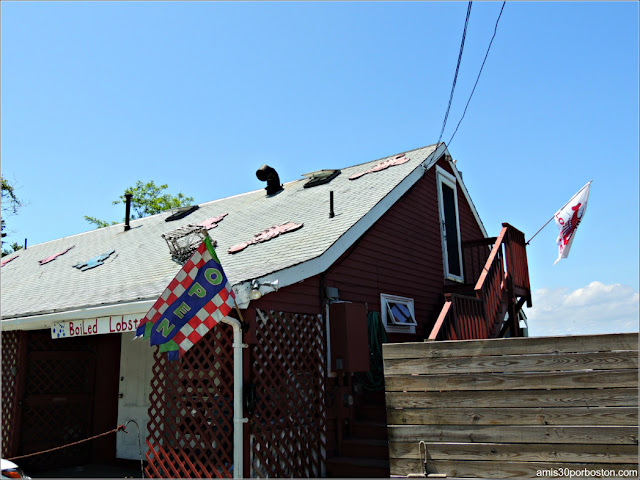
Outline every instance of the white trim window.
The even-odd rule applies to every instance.
[[[444,274],[446,279],[463,282],[463,267],[461,246],[456,178],[452,175],[440,167],[436,165],[440,226],[442,243]]]
[[[381,294],[381,315],[383,323],[387,332],[405,333],[416,333],[416,327],[417,325],[414,308],[414,300],[410,298],[385,294]]]

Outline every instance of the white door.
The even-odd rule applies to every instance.
[[[140,460],[140,448],[144,459],[147,449],[146,443],[148,418],[148,410],[150,406],[149,396],[151,387],[154,348],[150,347],[148,341],[141,339],[134,340],[135,332],[127,332],[122,334],[119,384],[118,425],[126,425],[129,420],[135,420],[140,427],[140,447],[138,443],[138,433],[135,424],[131,423],[126,427],[128,433],[118,432],[116,444],[116,457],[123,459]]]

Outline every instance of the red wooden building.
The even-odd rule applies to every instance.
[[[304,477],[388,476],[386,423],[379,342],[482,338],[521,334],[521,307],[531,299],[523,234],[505,223],[496,237],[488,237],[455,164],[443,143],[410,151],[339,170],[320,170],[281,187],[276,171],[262,167],[258,177],[268,181],[267,192],[261,190],[131,222],[129,229],[119,225],[30,247],[2,266],[3,457],[12,457],[88,437],[131,419],[142,426],[146,440],[146,474],[157,477]],[[172,362],[140,341],[131,342],[132,329],[181,267],[164,241],[189,224],[204,226],[217,244],[217,253],[234,288],[244,321],[241,345],[234,341],[230,325],[218,325],[178,361]],[[135,460],[138,448],[113,436],[71,448],[67,454],[33,456],[28,466],[37,467],[51,462]],[[242,414],[234,413],[234,342],[242,352],[242,392]],[[234,444],[234,425],[242,424],[242,439]]]

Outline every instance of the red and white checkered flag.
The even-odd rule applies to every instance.
[[[160,352],[167,352],[170,360],[178,359],[204,336],[209,330],[227,316],[235,306],[235,295],[208,237],[202,243],[150,309],[137,328],[137,335],[149,338],[151,345],[160,345]]]

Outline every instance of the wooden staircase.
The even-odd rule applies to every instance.
[[[460,340],[494,338],[508,335],[513,337],[522,336],[519,321],[520,312],[525,303],[531,308],[531,296],[524,234],[507,223],[502,223],[503,227],[498,237],[463,243],[463,263],[465,267],[465,278],[471,280],[463,284],[448,288],[445,294],[445,304],[429,336],[429,340]],[[475,267],[482,264],[482,257],[487,258],[479,273]]]
[[[326,477],[355,478],[382,478],[390,476],[386,413],[384,391],[378,392],[364,392],[361,404],[355,408],[355,416],[348,435],[343,439],[339,455],[327,460],[326,467]]]

